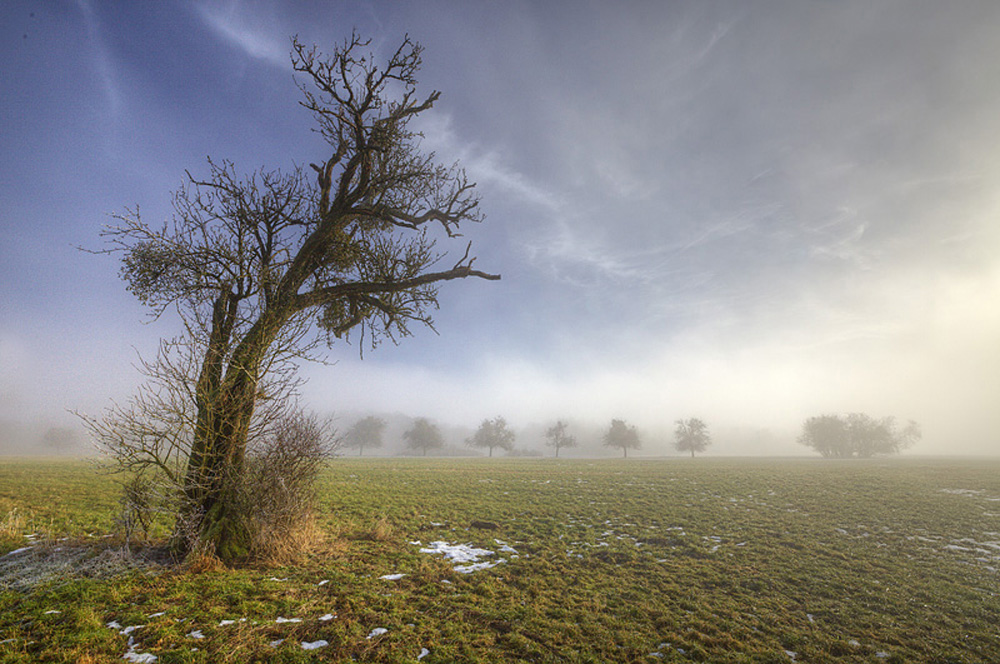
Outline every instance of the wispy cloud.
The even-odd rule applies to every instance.
[[[110,113],[113,117],[119,113],[122,99],[117,80],[114,74],[114,68],[111,57],[101,35],[101,27],[97,16],[89,0],[76,0],[76,4],[83,17],[87,32],[88,39],[93,50],[93,65],[98,76],[101,81],[103,91],[108,104]]]
[[[287,68],[289,61],[289,47],[285,39],[275,37],[269,33],[264,18],[241,12],[239,3],[234,2],[224,6],[217,4],[201,4],[197,6],[197,13],[207,26],[222,39],[240,50],[249,57],[277,67]]]

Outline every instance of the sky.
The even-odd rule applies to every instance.
[[[114,401],[125,401],[141,379],[134,364],[178,328],[169,315],[155,322],[123,286],[115,258],[79,250],[101,248],[100,230],[112,214],[136,206],[151,224],[170,218],[170,196],[189,172],[206,174],[206,157],[232,160],[241,171],[318,163],[329,157],[296,88],[289,57],[291,35],[328,51],[356,29],[384,59],[407,34],[425,48],[419,90],[443,94],[419,122],[424,147],[446,164],[459,160],[478,186],[486,219],[448,249],[458,259],[471,239],[480,269],[503,274],[502,282],[467,280],[443,284],[435,328],[367,353],[344,343],[329,349],[330,366],[305,366],[304,405],[324,414],[397,413],[465,427],[499,414],[525,431],[560,419],[595,428],[620,417],[639,428],[647,455],[668,454],[674,420],[700,416],[714,435],[714,454],[804,454],[794,440],[805,417],[856,411],[920,422],[925,435],[912,454],[1000,454],[1000,3],[861,0],[462,2],[126,2],[13,0],[0,6],[0,377],[0,422],[9,432],[51,423],[78,427],[71,410],[97,414]]]

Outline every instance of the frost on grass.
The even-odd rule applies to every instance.
[[[164,550],[152,548],[127,552],[107,544],[69,545],[58,545],[46,540],[16,549],[0,557],[0,589],[25,590],[47,583],[65,584],[76,578],[107,578],[131,571],[155,573],[170,564],[169,557]]]

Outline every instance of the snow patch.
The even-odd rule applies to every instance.
[[[315,650],[324,647],[328,646],[330,644],[325,640],[318,640],[313,642],[301,642],[301,648],[304,650]]]
[[[445,558],[455,563],[473,563],[478,561],[480,557],[494,555],[493,551],[474,547],[469,544],[451,544],[445,541],[435,541],[430,543],[429,547],[419,549],[420,553],[436,554],[440,554]]]
[[[369,640],[387,633],[388,629],[381,627],[377,627],[372,630],[366,638]]]
[[[439,554],[454,564],[454,570],[459,573],[468,574],[484,569],[488,569],[506,561],[502,558],[491,561],[480,562],[481,558],[496,555],[494,551],[475,547],[470,544],[451,544],[445,541],[436,541],[430,543],[429,547],[421,548],[420,553]]]
[[[383,580],[394,581],[399,580],[406,576],[406,574],[400,573],[394,574],[388,574],[378,577]]]
[[[947,488],[946,488],[940,490],[940,492],[953,495],[974,496],[978,496],[984,493],[984,490]]]
[[[487,561],[465,565],[459,565],[454,567],[454,571],[464,574],[470,574],[477,571],[491,568],[501,563],[507,562],[506,560],[501,558],[494,561]]]
[[[123,655],[122,659],[137,664],[151,664],[157,661],[157,656],[150,653],[139,653],[134,651],[134,649],[131,649]]]

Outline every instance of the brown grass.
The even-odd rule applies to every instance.
[[[324,532],[317,526],[315,516],[308,511],[293,522],[282,522],[279,528],[263,529],[255,533],[253,548],[253,559],[260,564],[267,566],[283,566],[297,563],[320,547],[324,541]]]
[[[0,539],[13,540],[21,540],[29,523],[28,517],[16,508],[11,509],[0,523]]]
[[[211,552],[200,550],[195,550],[188,554],[183,563],[182,567],[183,571],[193,574],[199,574],[223,571],[227,569],[223,562]]]
[[[386,542],[394,540],[396,530],[393,524],[382,514],[368,531],[362,535],[361,539],[380,542]]]

